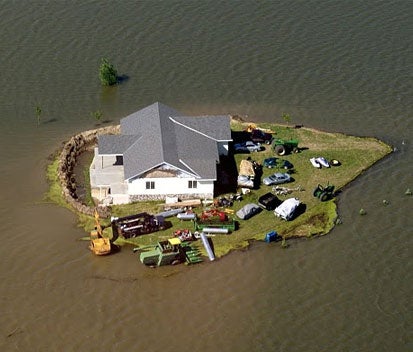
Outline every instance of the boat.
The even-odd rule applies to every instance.
[[[310,158],[310,161],[312,165],[316,168],[321,168],[321,164],[318,162],[316,158]]]
[[[330,166],[329,162],[323,157],[317,157],[316,160],[320,165],[324,167],[329,168]]]

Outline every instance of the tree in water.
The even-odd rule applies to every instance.
[[[106,58],[102,58],[100,67],[99,72],[99,77],[103,86],[110,86],[115,85],[118,81],[117,71],[113,65]]]
[[[283,112],[281,117],[282,117],[285,123],[288,124],[291,122],[291,118],[290,114],[286,113]]]
[[[91,112],[91,116],[94,117],[98,124],[100,124],[101,118],[102,120],[103,115],[102,111],[98,110],[97,111]]]
[[[42,112],[42,110],[40,106],[38,105],[35,106],[35,111],[37,119],[37,124],[40,125],[40,120]]]

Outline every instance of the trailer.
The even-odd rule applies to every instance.
[[[236,227],[235,220],[226,213],[227,212],[216,210],[208,210],[210,211],[205,211],[198,217],[194,221],[194,227],[195,231],[202,231],[206,228],[211,229],[227,229],[227,232],[231,232],[235,231]]]
[[[111,223],[113,234],[125,238],[137,237],[138,236],[166,229],[173,225],[169,222],[165,221],[164,217],[161,215],[151,215],[145,212],[137,214],[118,218],[112,218]]]

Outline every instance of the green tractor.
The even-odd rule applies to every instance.
[[[313,192],[313,196],[320,199],[323,202],[328,200],[334,197],[334,189],[335,187],[336,186],[327,184],[326,188],[319,184],[314,190]]]
[[[294,153],[298,152],[298,140],[294,139],[287,140],[281,139],[275,139],[272,144],[272,147],[276,154],[281,156],[294,152]]]

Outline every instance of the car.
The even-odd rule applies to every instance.
[[[282,184],[283,183],[290,182],[291,180],[291,176],[287,173],[282,173],[276,172],[278,173],[274,173],[267,177],[263,179],[263,183],[266,185]]]
[[[290,170],[294,168],[293,164],[287,160],[283,160],[281,163],[281,168],[283,168],[287,170]]]
[[[289,198],[282,202],[274,211],[275,216],[276,216],[288,221],[292,220],[296,214],[295,214],[300,204],[300,201],[296,198]]]
[[[283,160],[275,157],[272,157],[264,159],[263,163],[263,167],[264,166],[268,168],[273,168],[277,167],[289,170],[294,168],[293,164],[287,160]]]
[[[251,140],[256,143],[260,143],[271,144],[273,137],[271,133],[264,132],[263,130],[257,129],[253,129],[251,132]]]
[[[243,220],[247,220],[260,212],[261,212],[262,208],[256,204],[254,203],[249,203],[244,206],[236,212],[237,217],[238,217]]]
[[[272,157],[264,159],[263,164],[263,166],[269,168],[273,168],[277,167],[277,160],[279,160],[275,157]]]
[[[261,150],[261,144],[259,143],[255,143],[251,141],[247,141],[245,142],[234,144],[234,150],[237,152],[241,152],[248,153],[257,152]]]
[[[270,211],[271,210],[273,210],[283,202],[277,197],[277,196],[270,192],[269,192],[258,198],[258,204],[263,208]]]

